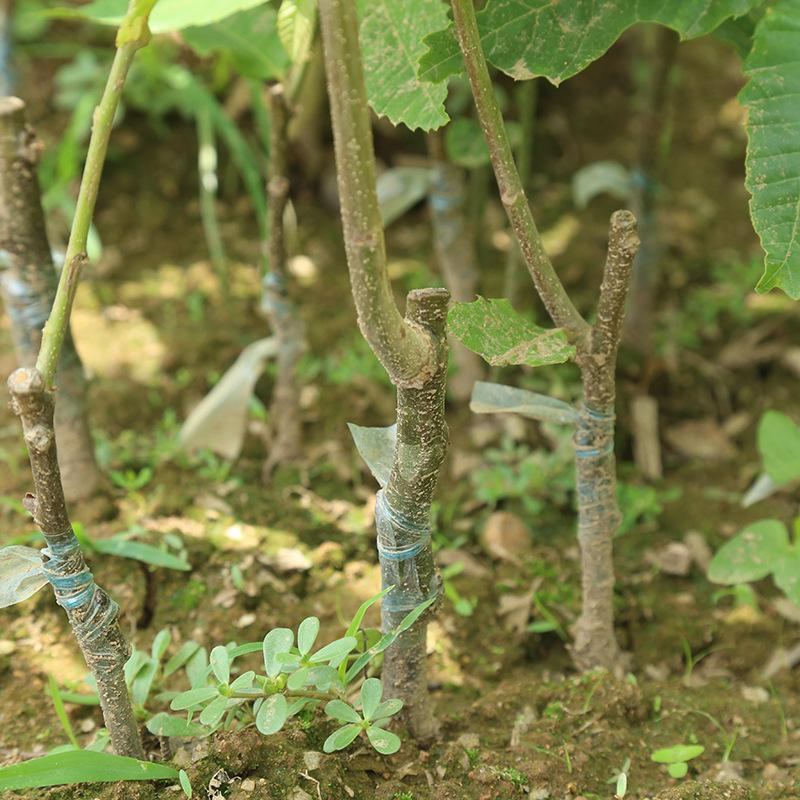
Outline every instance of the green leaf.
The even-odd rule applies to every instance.
[[[192,798],[193,793],[193,789],[191,783],[187,774],[185,770],[181,769],[178,774],[179,782],[184,793],[187,798]]]
[[[230,676],[230,658],[226,647],[220,645],[213,648],[210,655],[210,662],[214,675],[220,683],[228,683]]]
[[[305,60],[308,54],[313,37],[316,17],[316,0],[282,0],[277,16],[277,30],[281,42],[292,63],[296,64]]]
[[[79,748],[79,744],[63,703],[59,688],[52,674],[48,674],[48,691],[50,695],[58,718],[69,740],[74,747]]]
[[[288,716],[288,708],[286,699],[283,694],[273,694],[267,698],[261,705],[256,716],[256,727],[263,735],[272,735],[281,729],[285,723]]]
[[[165,712],[160,712],[149,719],[146,724],[147,730],[154,735],[158,736],[175,737],[194,737],[202,735],[206,732],[202,725],[197,723],[188,721],[185,716],[178,716],[170,715]]]
[[[302,689],[309,683],[309,678],[310,668],[306,667],[302,667],[291,673],[287,681],[287,688],[291,691],[297,691]]]
[[[688,764],[684,762],[679,762],[675,763],[670,763],[667,768],[667,770],[670,776],[676,779],[684,778],[688,771]]]
[[[800,554],[796,550],[792,554],[777,564],[774,570],[774,579],[775,583],[783,592],[789,600],[797,606],[800,606]]]
[[[163,674],[165,678],[171,675],[186,664],[199,649],[201,645],[191,640],[187,640],[181,647],[177,653],[168,660],[164,668]]]
[[[133,540],[115,537],[108,539],[92,539],[92,547],[98,552],[107,555],[132,559],[154,566],[183,571],[191,571],[191,565],[184,559],[166,551],[148,544]]]
[[[193,689],[198,687],[205,686],[207,678],[208,660],[207,650],[201,646],[189,659],[186,664],[186,672],[190,685]]]
[[[362,719],[360,715],[347,703],[338,699],[334,699],[327,703],[324,710],[327,715],[338,721],[348,723],[361,723]]]
[[[309,660],[313,663],[318,663],[334,661],[340,662],[342,658],[348,655],[357,645],[357,639],[353,636],[346,636],[325,646],[311,656]]]
[[[575,347],[570,345],[564,332],[559,329],[546,330],[530,323],[517,312],[506,299],[485,299],[480,297],[471,303],[456,303],[448,314],[448,327],[452,335],[469,349],[479,354],[492,366],[522,365],[537,366],[563,363],[575,355]]]
[[[437,85],[422,81],[417,76],[417,62],[425,49],[423,37],[448,25],[447,5],[441,0],[359,0],[361,15],[360,33],[367,92],[370,104],[377,114],[388,117],[393,124],[403,123],[412,130],[420,128],[426,131],[443,126],[449,119],[444,107],[447,90],[446,84]]]
[[[170,708],[176,711],[185,710],[203,704],[219,695],[218,690],[214,687],[207,686],[189,690],[178,695],[171,701]]]
[[[166,629],[162,629],[154,638],[151,650],[151,655],[156,662],[160,662],[164,655],[171,641],[171,633]]]
[[[230,685],[230,689],[236,692],[252,688],[255,677],[255,671],[248,671],[237,677]]]
[[[201,724],[212,728],[217,726],[223,717],[228,706],[229,698],[224,696],[219,696],[210,702],[203,710],[200,715],[199,720]]]
[[[308,617],[301,622],[298,628],[297,638],[298,648],[301,655],[305,656],[309,653],[315,642],[319,632],[320,626],[320,622],[318,618],[314,617]]]
[[[288,653],[294,642],[294,634],[292,630],[285,628],[277,628],[268,632],[263,641],[263,654],[266,673],[271,678],[277,677],[281,671],[281,662],[277,659],[278,655]]]
[[[602,3],[588,0],[491,0],[477,16],[483,49],[492,64],[519,81],[543,75],[556,85],[581,71],[604,53],[629,27],[638,22],[658,22],[677,31],[684,40],[708,34],[730,16],[742,16],[762,0],[612,0]],[[464,64],[451,26],[429,36],[424,43],[428,48],[420,60],[418,76],[425,80],[440,82],[463,69]]]
[[[0,768],[0,792],[30,788],[41,788],[75,783],[156,780],[177,778],[178,772],[170,766],[106,753],[83,750],[74,750],[67,752],[51,755]]]
[[[283,77],[289,64],[289,58],[281,43],[275,10],[268,6],[241,11],[213,25],[187,28],[182,35],[187,44],[201,56],[224,54],[240,74],[253,79],[265,80]]]
[[[490,164],[489,152],[484,135],[477,121],[467,117],[461,117],[454,120],[445,128],[444,137],[446,153],[450,161],[465,168],[472,169]],[[506,130],[512,148],[518,147],[522,138],[522,127],[514,121],[507,121]]]
[[[791,552],[787,530],[784,524],[777,520],[761,520],[747,526],[716,553],[709,566],[708,577],[712,582],[726,584],[736,584],[759,580],[769,575]]]
[[[135,705],[141,706],[145,705],[154,681],[158,667],[158,663],[153,659],[149,658],[146,664],[138,671],[131,684],[131,695]]]
[[[217,22],[239,11],[262,5],[266,0],[158,0],[150,16],[149,27],[154,34],[180,30],[192,26],[201,26]],[[69,17],[80,16],[88,18],[98,23],[117,26],[121,22],[128,7],[128,0],[96,0],[78,8],[64,8],[56,9],[51,13]]]
[[[787,415],[774,411],[767,411],[760,421],[758,431],[758,447],[762,457],[766,473],[778,484],[786,484],[800,477],[800,426],[796,425]]]
[[[753,45],[744,66],[749,81],[738,97],[747,110],[746,188],[751,192],[750,213],[766,255],[764,272],[756,290],[764,292],[777,287],[794,299],[800,299],[800,145],[800,73],[797,68],[800,45],[800,0],[779,0],[770,6],[755,29]]]
[[[350,724],[342,727],[333,732],[324,742],[323,749],[324,753],[331,753],[345,748],[351,744],[358,736],[362,729],[360,725]]]
[[[388,587],[379,593],[363,602],[352,619],[346,631],[346,636],[354,636],[360,628],[367,611],[373,604],[380,600],[390,592],[395,587]]]
[[[402,709],[404,704],[402,700],[398,699],[390,699],[380,703],[375,709],[371,717],[374,720],[385,719],[396,714]]]
[[[584,166],[575,172],[572,178],[572,188],[573,200],[578,208],[585,208],[592,199],[601,194],[606,193],[626,203],[631,201],[633,190],[632,176],[629,170],[618,162],[607,160],[594,162]]]
[[[367,736],[374,749],[380,753],[385,755],[389,755],[395,753],[400,749],[401,741],[397,735],[391,732],[375,726],[371,726],[367,728]]]
[[[376,678],[368,678],[362,685],[360,693],[364,719],[368,720],[373,718],[374,714],[380,703],[383,689],[381,681]]]
[[[671,747],[659,749],[655,751],[651,754],[651,760],[657,763],[663,763],[668,764],[672,763],[687,762],[701,755],[706,749],[700,745],[677,745]]]

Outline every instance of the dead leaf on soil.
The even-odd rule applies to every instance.
[[[667,429],[665,434],[668,444],[679,454],[687,458],[697,459],[707,461],[719,461],[731,459],[735,456],[736,450],[729,437],[721,426],[711,419],[702,419],[682,422]]]

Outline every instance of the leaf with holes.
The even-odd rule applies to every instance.
[[[442,0],[360,0],[359,7],[361,14],[360,32],[367,92],[370,104],[377,114],[388,117],[393,124],[403,123],[411,129],[429,130],[443,126],[449,119],[444,107],[447,90],[446,84],[435,85],[417,78],[417,63],[425,48],[423,40],[427,35],[446,26],[448,21],[447,6]]]
[[[559,329],[546,330],[530,323],[519,314],[506,299],[485,299],[480,297],[471,303],[456,303],[448,314],[448,327],[451,334],[469,349],[479,354],[492,366],[523,365],[536,366],[563,363],[575,355],[575,347],[570,345],[564,332]]]
[[[477,16],[482,45],[488,60],[505,73],[518,80],[542,76],[556,84],[578,73],[606,52],[623,32],[638,22],[656,22],[676,30],[684,40],[708,34],[728,18],[744,15],[762,0],[637,0],[611,0],[601,3],[591,0],[491,0]],[[463,70],[463,62],[452,27],[444,27],[425,39],[426,51],[420,60],[418,77],[438,83]]]
[[[752,48],[743,67],[749,80],[738,97],[747,110],[746,186],[751,194],[750,211],[754,226],[765,252],[765,269],[757,288],[761,292],[777,287],[794,299],[800,299],[800,146],[800,72],[797,67],[800,50],[800,0],[779,0],[769,8],[755,29]]]

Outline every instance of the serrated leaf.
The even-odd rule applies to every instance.
[[[154,33],[161,33],[181,30],[188,27],[208,25],[219,21],[237,12],[261,5],[267,0],[158,0],[150,16],[149,23],[150,30]],[[95,0],[78,8],[66,8],[55,9],[52,13],[61,16],[81,16],[102,24],[117,25],[122,21],[128,7],[128,0]]]
[[[575,355],[575,347],[569,344],[565,333],[559,329],[546,330],[529,322],[519,314],[506,299],[487,299],[480,297],[471,303],[456,303],[448,314],[448,328],[452,335],[469,349],[479,354],[492,366],[524,365],[535,366],[563,363]]]
[[[338,699],[334,699],[327,703],[324,710],[327,715],[338,721],[348,723],[359,723],[363,720],[358,713],[347,703]]]
[[[316,0],[282,0],[277,16],[277,30],[281,42],[292,63],[298,63],[304,61],[308,54],[313,37],[316,17]]]
[[[278,628],[270,631],[265,637],[263,643],[263,652],[265,668],[267,675],[271,678],[277,677],[281,671],[281,663],[278,656],[289,652],[294,642],[294,634],[292,630],[285,628]]]
[[[477,16],[482,45],[488,61],[518,81],[543,75],[556,85],[578,73],[608,50],[626,29],[639,22],[657,22],[673,29],[685,40],[707,34],[731,16],[742,16],[762,0],[637,0],[611,0],[603,3],[587,0],[491,0]],[[439,82],[463,70],[463,63],[452,27],[443,26],[424,41],[427,48],[420,60],[418,75],[424,80]]]
[[[795,300],[800,299],[800,142],[800,72],[797,67],[800,48],[800,0],[779,0],[768,8],[755,29],[752,48],[743,67],[749,80],[738,97],[747,110],[746,186],[751,194],[750,209],[753,224],[765,252],[765,268],[756,290],[763,292],[778,287]]]
[[[375,726],[370,726],[367,730],[367,736],[374,749],[381,754],[388,755],[395,753],[400,749],[401,741],[397,735],[391,732]]]
[[[758,448],[762,457],[765,471],[779,486],[800,478],[800,427],[786,415],[775,411],[768,411],[763,415],[758,428]]]
[[[243,76],[260,80],[281,78],[289,65],[289,57],[279,37],[278,22],[275,10],[269,6],[242,11],[212,25],[187,28],[182,34],[185,41],[202,57],[221,53],[228,57],[237,71]]]
[[[24,601],[34,594],[48,582],[42,571],[42,559],[40,551],[33,548],[15,545],[0,548],[0,609]]]
[[[224,646],[220,645],[213,648],[210,655],[210,662],[214,675],[220,683],[228,683],[230,676],[230,658],[227,650]]]
[[[358,736],[361,730],[361,725],[350,724],[342,727],[333,732],[326,740],[323,746],[323,752],[330,753],[343,749],[350,745]]]
[[[185,716],[177,716],[169,715],[165,711],[155,715],[147,721],[146,726],[147,730],[154,735],[158,736],[175,737],[192,737],[202,735],[205,731],[202,725],[194,722],[189,722]]]
[[[426,131],[443,126],[449,119],[444,107],[447,90],[446,84],[435,85],[417,78],[417,62],[425,49],[423,37],[448,25],[447,5],[441,0],[360,0],[359,7],[361,12],[360,35],[367,91],[370,104],[377,114],[388,117],[393,124],[403,123],[412,130],[420,128]]]
[[[364,718],[368,720],[373,718],[374,714],[380,703],[382,695],[383,689],[381,681],[376,678],[368,678],[362,685],[360,692],[361,701]]]
[[[788,533],[784,524],[777,520],[762,520],[747,525],[740,533],[727,543],[716,553],[709,566],[708,576],[711,581],[728,585],[759,580],[769,575],[786,558],[791,554]]]
[[[285,723],[288,716],[288,707],[286,699],[283,694],[273,694],[262,703],[258,711],[256,718],[256,727],[263,735],[272,735],[281,729]]]
[[[298,649],[301,655],[305,656],[310,652],[317,638],[320,628],[320,622],[318,618],[314,617],[308,617],[301,622],[298,628],[297,637]]]

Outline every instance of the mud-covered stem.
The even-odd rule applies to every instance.
[[[427,331],[436,345],[436,367],[430,378],[419,388],[399,388],[397,400],[397,442],[391,474],[385,490],[387,503],[404,517],[421,526],[430,525],[431,507],[440,469],[448,446],[448,431],[445,415],[445,395],[447,371],[447,354],[446,319],[449,294],[445,289],[414,290],[408,295],[406,317],[410,323]],[[386,653],[382,675],[385,695],[403,699],[405,719],[413,736],[422,740],[430,740],[437,729],[428,695],[426,668],[426,638],[428,619],[424,614],[407,632],[403,633]],[[441,582],[434,560],[431,545],[429,541],[418,555],[406,562],[399,562],[401,575],[413,580],[414,586],[405,587],[402,582],[394,588],[397,593],[420,590],[420,597],[431,597],[441,591]],[[385,602],[382,607],[382,630],[388,633],[399,625],[408,610],[391,610]],[[402,546],[409,542],[397,542]]]
[[[27,497],[25,502],[50,550],[74,544],[75,552],[70,558],[73,575],[84,571],[86,566],[74,535],[66,506],[58,465],[53,421],[54,407],[52,392],[47,390],[41,374],[34,368],[19,368],[9,377],[8,386],[12,399],[12,409],[20,417],[32,471],[35,494]],[[124,675],[124,665],[131,651],[114,615],[109,625],[87,634],[93,615],[108,609],[111,600],[102,589],[96,586],[90,599],[67,611],[67,615],[90,670],[95,678],[105,723],[117,754],[140,758],[145,758]]]
[[[579,349],[578,362],[581,368],[584,402],[574,440],[578,505],[578,536],[581,553],[582,577],[582,611],[575,628],[573,657],[578,667],[585,670],[600,666],[613,670],[622,666],[622,656],[615,636],[613,611],[614,571],[612,554],[613,542],[621,517],[616,494],[616,464],[614,455],[616,362],[633,262],[639,245],[634,215],[626,211],[617,211],[611,217],[607,256],[599,298],[597,318],[587,343]]]
[[[452,0],[453,13],[456,33],[464,59],[477,113],[487,144],[501,198],[520,247],[521,253],[540,297],[556,325],[564,329],[572,341],[577,342],[588,333],[588,326],[568,296],[545,250],[531,211],[526,193],[520,178],[482,49],[474,8],[473,0]]]
[[[17,362],[21,367],[35,364],[40,345],[42,331],[54,299],[58,280],[48,242],[37,174],[40,145],[26,121],[24,101],[14,97],[0,98],[0,250],[4,254],[0,266],[0,290],[11,324],[11,330]],[[55,422],[64,492],[69,501],[82,500],[94,494],[105,483],[97,465],[87,417],[86,381],[81,363],[68,329],[58,369],[59,390]]]
[[[376,173],[371,126],[359,43],[356,4],[350,0],[320,0],[319,9],[334,138],[341,212],[352,289],[361,331],[386,369],[395,385],[421,385],[433,369],[434,361],[429,338],[404,320],[394,301],[387,269],[384,236],[376,189]]]
[[[87,244],[112,127],[127,75],[136,52],[148,43],[150,37],[146,21],[154,0],[130,0],[128,13],[120,28],[117,48],[101,100],[94,112],[92,131],[63,267],[51,313],[44,330],[41,347],[36,365],[48,388],[52,386],[62,345],[68,329],[70,314],[82,268],[87,261]]]

